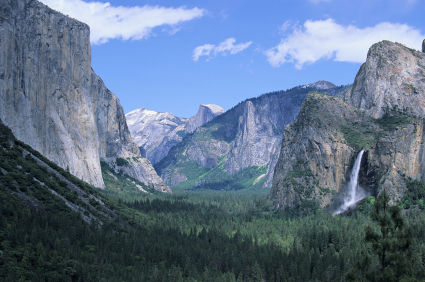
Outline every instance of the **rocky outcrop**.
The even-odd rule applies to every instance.
[[[188,121],[187,127],[186,129],[188,133],[192,133],[199,127],[203,125],[211,120],[217,116],[222,114],[226,111],[225,110],[219,106],[211,104],[205,105],[201,104],[196,115],[191,117]]]
[[[334,84],[330,82],[322,80],[315,82],[301,87],[306,88],[313,88],[319,91],[335,89],[337,89],[337,86]]]
[[[19,139],[30,145],[63,168],[68,168],[71,173],[97,187],[104,187],[99,159],[140,157],[139,151],[128,130],[124,114],[118,99],[107,89],[102,81],[91,68],[90,31],[87,25],[63,15],[34,0],[1,0],[0,21],[0,105],[0,117]],[[144,171],[152,169],[147,163],[146,166],[135,166],[130,173],[134,177]],[[157,175],[151,175],[151,179],[145,180],[147,185],[156,185],[160,190],[162,186],[154,183],[162,182]]]
[[[380,118],[394,109],[408,115],[421,118],[425,118],[425,54],[406,47],[400,44],[387,41],[383,41],[373,45],[369,50],[367,60],[362,66],[357,75],[353,87],[353,91],[347,94],[347,100],[351,105],[365,110],[365,114],[374,118]],[[367,151],[367,178],[376,181],[375,185],[379,190],[385,188],[393,200],[397,200],[401,198],[406,190],[406,184],[410,179],[424,179],[425,175],[421,164],[423,147],[422,136],[422,121],[411,118],[412,123],[400,126],[382,138]]]
[[[279,159],[276,166],[270,196],[276,208],[296,206],[307,200],[315,200],[323,207],[331,203],[333,196],[338,193],[342,193],[344,189],[358,151],[353,144],[352,138],[356,136],[374,143],[374,133],[383,130],[377,125],[370,122],[370,118],[364,115],[362,111],[344,103],[342,99],[314,92],[309,94],[305,100],[295,123],[289,124],[285,129]],[[342,128],[348,134],[343,134]]]
[[[176,185],[184,181],[189,185],[193,185],[197,187],[235,187],[230,189],[241,189],[240,185],[235,185],[235,180],[239,179],[242,186],[253,185],[259,185],[270,188],[275,165],[278,159],[283,131],[286,125],[294,121],[298,114],[302,102],[308,92],[317,89],[310,86],[301,86],[285,91],[279,91],[263,95],[253,99],[249,99],[239,104],[230,110],[197,129],[194,133],[185,137],[182,142],[173,147],[167,157],[154,166],[164,180],[170,185]],[[334,84],[327,82],[318,82],[317,86],[327,87]],[[333,86],[328,88],[336,93],[343,88]]]
[[[186,134],[191,133],[199,127],[226,111],[219,106],[210,104],[211,105],[200,105],[197,114],[189,119],[176,117],[170,113],[161,113],[142,108],[131,112],[126,115],[127,122],[130,131],[142,154],[150,160],[153,165],[157,163],[167,155],[171,147],[180,142]]]
[[[117,163],[117,157],[105,158],[100,159],[104,162],[107,163],[110,168],[114,169],[117,173],[121,172],[125,175],[126,174],[140,181],[150,187],[153,187],[155,190],[166,193],[170,193],[172,192],[169,186],[165,184],[163,180],[158,176],[155,170],[152,165],[148,159],[140,156],[132,156],[125,159],[128,164],[120,166]]]
[[[410,114],[425,117],[425,54],[406,47],[398,43],[394,43],[389,41],[383,41],[373,45],[369,50],[366,62],[361,67],[355,79],[352,91],[347,94],[346,101],[351,105],[357,108],[366,110],[366,114],[375,118],[379,118],[383,116],[386,108],[392,108],[396,107],[401,110],[409,111]]]
[[[423,139],[424,116],[425,80],[424,54],[410,49],[400,44],[384,41],[372,46],[369,50],[367,60],[361,67],[356,77],[352,90],[347,92],[344,100],[315,93],[309,94],[295,123],[288,125],[285,129],[280,156],[275,169],[270,197],[274,202],[276,208],[290,207],[300,205],[309,200],[313,200],[323,207],[336,203],[347,191],[347,185],[355,159],[361,149],[365,149],[361,163],[359,178],[359,185],[375,195],[385,188],[394,202],[401,199],[407,190],[407,183],[413,179],[425,180],[425,171],[423,165],[424,154]]]
[[[412,179],[425,180],[425,152],[424,143],[425,139],[424,130],[424,120],[419,119],[410,124],[402,125],[398,127],[393,131],[380,138],[376,144],[367,150],[363,165],[363,172],[361,176],[361,184],[365,186],[371,185],[380,190],[385,188],[394,202],[401,199],[406,191],[406,184]]]
[[[425,38],[422,43],[422,52],[425,53]]]
[[[147,158],[154,164],[158,162],[167,155],[170,148],[177,144],[187,134],[186,127],[188,119],[175,117],[174,115],[168,112],[164,113],[160,113],[143,108],[127,113],[126,115],[127,123],[130,131],[143,156]]]

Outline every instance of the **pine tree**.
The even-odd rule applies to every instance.
[[[372,221],[376,223],[378,228],[374,228],[368,225],[365,230],[365,241],[370,247],[372,255],[366,251],[362,260],[356,263],[356,268],[352,268],[347,274],[347,281],[363,281],[362,276],[369,281],[383,281],[387,282],[396,281],[412,281],[412,271],[415,261],[411,247],[413,243],[413,234],[411,228],[407,227],[401,215],[401,208],[398,206],[389,206],[390,198],[388,194],[385,190],[379,195],[374,204],[374,208],[370,215]],[[378,267],[377,267],[372,264],[377,261]]]
[[[252,278],[251,281],[256,282],[263,282],[261,269],[257,261],[255,261],[254,267],[252,269],[252,275],[251,273]]]
[[[240,271],[237,279],[237,282],[243,282],[243,276],[241,272]]]

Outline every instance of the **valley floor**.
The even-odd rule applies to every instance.
[[[0,126],[0,281],[215,281],[345,281],[346,274],[360,257],[371,252],[370,247],[364,243],[365,227],[371,223],[369,215],[373,205],[373,199],[366,200],[349,216],[343,215],[333,216],[313,202],[305,201],[302,205],[286,210],[273,210],[271,201],[267,200],[268,189],[256,188],[231,191],[174,189],[173,194],[162,194],[148,187],[130,186],[138,183],[129,177],[105,170],[110,176],[107,189],[101,192],[62,169],[28,146],[14,139],[7,128]],[[410,266],[416,279],[425,278],[425,213],[422,209],[425,184],[412,182],[410,198],[404,200],[403,206],[410,209],[404,216],[406,222],[411,226],[415,240],[412,246],[415,262]],[[378,259],[372,256],[371,265],[378,267]]]
[[[1,218],[1,237],[0,276],[6,281],[345,281],[345,274],[359,257],[369,249],[363,243],[364,227],[370,223],[368,214],[373,204],[367,202],[353,216],[333,216],[321,210],[299,211],[272,211],[271,204],[266,200],[267,190],[244,190],[225,192],[208,190],[204,191],[175,190],[173,195],[144,195],[132,203],[119,200],[115,211],[131,224],[133,228],[118,228],[109,224],[100,229],[81,220],[79,216],[64,207],[55,211],[47,209],[43,212],[27,208],[2,187],[0,200]],[[406,213],[405,217],[413,230],[417,240],[413,248],[418,259],[414,269],[416,278],[425,277],[424,257],[425,253],[425,239],[422,234],[425,227],[425,211],[418,210]]]

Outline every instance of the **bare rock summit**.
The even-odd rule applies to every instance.
[[[212,104],[208,104],[208,105],[201,104],[199,107],[197,114],[189,119],[187,126],[187,132],[191,133],[193,132],[199,127],[203,125],[211,120],[217,116],[222,114],[227,111],[225,111],[222,107]]]
[[[127,123],[130,131],[142,154],[144,156],[150,160],[152,164],[156,164],[166,156],[171,148],[182,140],[185,135],[193,132],[199,127],[226,111],[219,106],[211,104],[205,105],[201,104],[196,115],[189,118],[179,118],[168,112],[164,113],[150,110],[143,108],[135,110],[126,114]]]

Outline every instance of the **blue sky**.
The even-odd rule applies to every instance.
[[[418,50],[425,36],[425,21],[423,17],[425,1],[417,0],[267,0],[205,0],[201,1],[183,0],[156,0],[147,1],[125,0],[102,1],[64,0],[41,0],[53,8],[89,24],[91,28],[92,54],[92,67],[119,99],[126,113],[142,107],[161,112],[170,112],[179,117],[190,117],[197,112],[199,104],[216,104],[227,110],[241,101],[267,92],[286,89],[320,80],[328,80],[338,85],[352,83],[361,63],[366,59],[367,49],[373,43],[385,39],[399,42]]]

